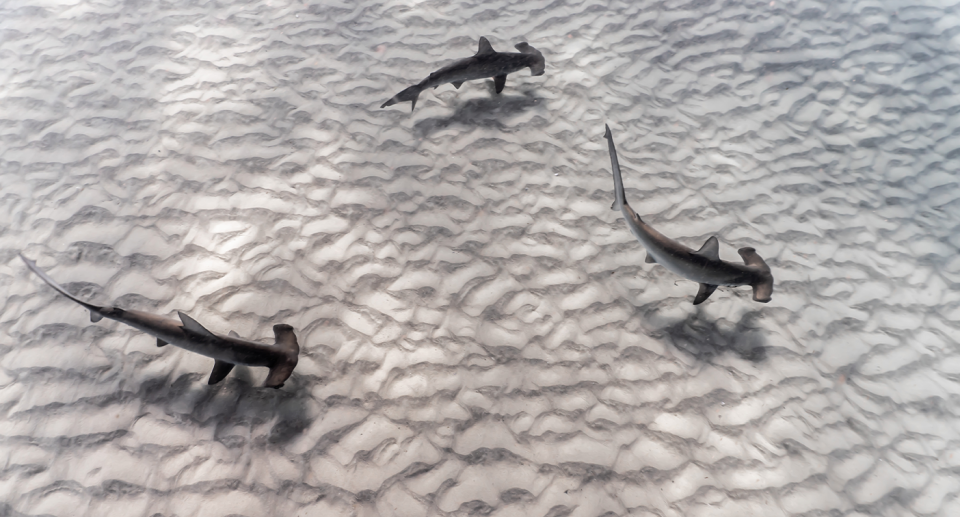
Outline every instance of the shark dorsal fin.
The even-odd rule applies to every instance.
[[[194,319],[182,312],[177,311],[184,329],[192,333],[208,337],[216,337],[213,333],[206,329]]]
[[[719,260],[719,243],[717,237],[715,236],[710,237],[696,253],[698,255],[715,260]]]
[[[483,55],[494,54],[495,52],[488,40],[484,37],[481,37],[479,41],[479,48],[477,54],[478,56]]]

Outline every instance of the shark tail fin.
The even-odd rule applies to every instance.
[[[42,279],[46,283],[55,290],[71,300],[89,310],[91,322],[99,322],[103,317],[105,312],[109,312],[110,308],[97,306],[81,300],[70,293],[50,277],[42,270],[37,266],[35,262],[28,259],[23,255],[18,254],[27,267]]]
[[[298,362],[298,358],[300,349],[296,336],[291,326],[284,324],[274,325],[275,341],[275,346],[279,347],[284,355],[270,368],[268,376],[264,384],[265,387],[277,388],[281,388],[292,373]]]
[[[382,108],[393,105],[400,102],[410,101],[412,102],[411,109],[411,113],[415,108],[419,95],[423,89],[419,84],[408,87],[381,105]]]
[[[531,71],[531,75],[536,76],[542,75],[545,70],[545,60],[541,52],[524,41],[514,46],[515,48],[524,54],[535,56],[535,61],[530,67]]]
[[[753,291],[753,300],[764,303],[771,301],[772,296],[773,286],[773,277],[770,268],[759,255],[753,247],[746,247],[738,250],[746,265],[754,267],[758,269],[758,280],[751,284]]]
[[[605,125],[605,137],[608,141],[608,148],[610,156],[612,170],[614,178],[615,190],[615,200],[612,208],[616,210],[622,210],[624,206],[627,206],[619,163],[617,154],[611,131],[608,125]]]

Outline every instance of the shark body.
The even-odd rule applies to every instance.
[[[51,278],[32,261],[20,254],[21,258],[29,268],[56,291],[89,310],[92,323],[105,317],[128,325],[156,337],[158,346],[172,345],[215,359],[215,364],[208,381],[211,385],[222,381],[236,364],[270,368],[264,387],[280,388],[292,373],[298,361],[299,345],[292,326],[284,324],[273,325],[276,345],[268,345],[242,339],[233,332],[229,335],[216,334],[206,329],[186,314],[179,312],[180,321],[136,310],[126,310],[114,307],[94,305],[79,299],[68,292]]]
[[[621,211],[631,232],[647,250],[646,262],[659,264],[681,276],[699,283],[699,291],[693,303],[697,305],[704,301],[720,286],[731,286],[750,285],[753,289],[753,300],[764,303],[771,301],[773,288],[773,277],[770,269],[754,248],[747,247],[737,250],[745,264],[732,263],[719,259],[719,242],[715,236],[710,237],[697,252],[665,236],[644,222],[626,201],[617,155],[610,129],[606,125],[605,138],[607,139],[613,173],[616,199],[613,207]]]
[[[424,89],[450,83],[458,89],[464,81],[494,77],[496,92],[498,94],[503,90],[507,74],[529,67],[533,76],[538,76],[544,74],[545,62],[543,55],[536,49],[525,42],[519,43],[515,47],[521,53],[506,53],[496,52],[485,37],[479,39],[479,50],[474,56],[457,61],[434,72],[421,82],[405,89],[381,105],[382,108],[401,102],[410,101],[413,112],[419,95]]]

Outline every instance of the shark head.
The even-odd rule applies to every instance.
[[[285,381],[289,378],[297,364],[300,348],[292,326],[285,324],[278,324],[273,327],[275,335],[275,345],[281,349],[283,353],[282,357],[276,361],[274,365],[270,367],[270,371],[266,380],[264,386],[278,389],[282,387]]]
[[[746,247],[738,250],[745,264],[755,269],[756,273],[756,280],[750,284],[753,289],[753,299],[758,302],[765,303],[769,302],[772,298],[773,286],[773,277],[770,268],[759,255],[753,247]]]
[[[541,52],[536,49],[525,42],[521,42],[514,46],[523,54],[530,55],[533,59],[533,63],[530,65],[531,75],[536,76],[544,74],[545,68],[545,60]]]

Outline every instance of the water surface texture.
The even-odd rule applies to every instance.
[[[0,516],[584,516],[960,516],[960,258],[960,184],[960,11],[942,1],[918,1],[438,1],[56,1],[0,3]],[[28,273],[19,250],[85,300],[174,316],[180,309],[213,331],[271,342],[274,323],[294,326],[303,351],[295,373],[281,391],[260,388],[266,369],[239,367],[218,386],[205,385],[214,361],[173,347],[157,348],[151,337],[115,322],[90,323],[87,313]],[[734,261],[737,247],[755,246],[777,278],[772,303],[753,303],[750,288],[722,288],[700,307],[691,305],[698,286],[650,263],[611,203],[614,195],[603,125],[609,122],[620,151],[629,202],[650,225],[694,248],[717,234],[723,259]],[[499,97],[489,79],[424,91],[412,115],[407,103],[380,110],[382,102],[446,63],[474,54],[480,35],[502,52],[525,40],[546,56],[546,74],[512,73]]]

